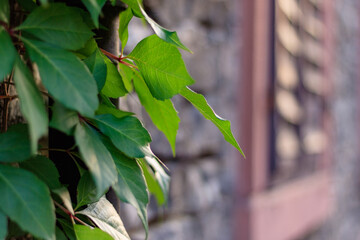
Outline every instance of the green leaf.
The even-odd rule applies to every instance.
[[[131,68],[123,64],[119,64],[118,66],[119,68],[119,72],[122,78],[124,85],[128,92],[132,92],[133,91],[133,87],[132,80],[140,76],[140,73],[139,73]],[[128,61],[125,59],[122,61],[132,64],[132,62]]]
[[[75,126],[79,123],[79,118],[78,113],[65,107],[61,104],[59,102],[55,102],[52,108],[52,117],[50,122],[50,126],[58,130],[67,134],[68,135],[72,135],[74,131]]]
[[[32,12],[34,9],[38,7],[32,0],[17,0],[17,1],[20,5],[25,11]]]
[[[111,203],[103,196],[98,202],[90,204],[87,208],[78,212],[88,217],[102,230],[112,236],[114,240],[131,240],[128,234],[126,231],[122,221],[120,217]]]
[[[65,235],[59,227],[56,227],[56,240],[67,240],[67,237]]]
[[[135,207],[140,218],[147,233],[148,231],[147,213],[146,208],[149,200],[146,183],[141,169],[137,163],[135,159],[128,158],[124,155],[108,140],[103,140],[105,144],[110,152],[114,160],[118,174],[118,181],[112,186],[114,190],[117,195],[122,201],[130,204]]]
[[[74,229],[76,236],[77,240],[113,240],[113,238],[108,234],[102,231],[98,228],[93,228],[93,229],[87,226],[81,225],[74,225]]]
[[[57,3],[46,6],[42,6],[35,9],[25,20],[21,25],[17,27],[17,30],[21,30],[34,36],[44,41],[65,49],[74,50],[84,47],[85,43],[94,35],[85,23],[76,8],[67,7],[65,4]]]
[[[167,199],[167,196],[165,196],[161,188],[159,183],[158,183],[153,171],[145,162],[143,159],[138,159],[138,162],[141,167],[143,171],[146,182],[146,184],[148,187],[149,192],[154,195],[157,200],[158,205],[162,205],[166,203]]]
[[[99,21],[98,19],[101,12],[101,10],[104,5],[106,1],[107,0],[82,0],[83,4],[85,5],[87,9],[90,13],[94,23],[97,28],[99,25]]]
[[[194,81],[189,74],[181,57],[179,50],[175,47],[163,41],[155,35],[152,35],[142,40],[129,55],[129,56],[137,65],[150,91],[154,97],[160,100],[168,99],[177,94],[186,86],[194,83]]]
[[[17,55],[11,39],[7,32],[4,28],[0,26],[0,56],[2,57],[0,63],[0,82],[2,82],[7,75],[11,73],[15,61],[16,55]]]
[[[151,154],[147,154],[147,155],[144,159],[147,163],[153,170],[155,178],[161,189],[165,198],[165,203],[167,202],[168,194],[169,194],[170,178],[168,174],[165,171],[160,163],[160,161],[153,153],[152,155],[150,148],[149,151]]]
[[[116,66],[106,57],[104,58],[107,68],[107,72],[105,84],[101,91],[101,93],[108,97],[115,98],[121,97],[125,95],[126,95],[127,91],[125,87],[121,77]]]
[[[7,234],[7,229],[8,225],[7,223],[7,219],[6,215],[2,212],[0,210],[0,239],[5,239],[5,238]]]
[[[7,132],[0,134],[0,162],[6,162],[4,163],[15,162],[20,162],[28,159],[31,155],[30,137],[29,137],[27,125],[18,124],[10,127]]]
[[[120,0],[123,2],[127,4],[132,10],[135,16],[142,18],[144,17],[140,9],[139,5],[142,4],[142,0]]]
[[[183,44],[180,40],[176,32],[174,31],[169,30],[161,26],[157,23],[151,18],[149,17],[143,8],[141,3],[139,1],[139,8],[145,19],[150,25],[158,37],[165,41],[166,42],[173,45],[174,46],[180,48],[189,52],[192,53],[192,51]]]
[[[80,207],[88,204],[93,203],[99,200],[99,198],[97,195],[96,186],[94,182],[91,177],[90,173],[87,170],[82,176],[78,184],[77,189],[77,203],[76,210]]]
[[[39,0],[42,5],[47,5],[48,4],[48,0]]]
[[[9,0],[1,0],[0,3],[0,21],[4,22],[8,24],[9,23],[10,11]]]
[[[162,101],[155,99],[151,94],[147,86],[142,78],[137,78],[134,82],[134,86],[137,93],[142,104],[152,120],[155,126],[161,131],[162,131],[167,138],[172,148],[173,154],[175,157],[175,148],[177,131],[179,127],[180,119],[177,112],[174,107],[172,102],[169,99]]]
[[[63,219],[57,218],[57,220],[60,224],[65,233],[70,240],[77,240],[75,234],[73,225],[68,221],[67,221]]]
[[[84,62],[87,66],[96,81],[99,93],[105,84],[107,73],[107,65],[106,65],[100,51],[98,49],[92,53],[89,57],[84,60]]]
[[[82,62],[71,53],[61,49],[55,48],[41,42],[33,40],[26,40],[22,38],[28,50],[32,60],[37,63],[42,81],[45,86],[52,95],[67,108],[75,110],[86,116],[93,116],[98,106],[97,89],[96,82],[83,62]]]
[[[151,138],[149,134],[138,119],[134,117],[130,116],[119,119],[109,114],[102,115],[96,116],[95,120],[100,130],[111,139],[115,146],[121,151],[130,157],[145,157],[145,147],[151,142]]]
[[[231,131],[231,125],[230,121],[224,119],[218,116],[209,105],[203,95],[197,93],[193,91],[189,88],[183,88],[180,94],[190,102],[196,108],[197,108],[200,113],[207,119],[213,122],[223,135],[225,140],[235,147],[241,154],[245,157],[245,156],[242,150],[238,144]]]
[[[82,158],[89,169],[94,181],[97,188],[97,196],[103,195],[110,186],[116,181],[117,175],[114,162],[110,154],[107,149],[102,142],[98,133],[93,129],[87,125],[78,124],[75,131],[75,139],[80,151]]]
[[[59,174],[57,169],[54,163],[49,159],[47,157],[38,155],[31,158],[21,163],[20,162],[20,167],[29,171],[33,173],[48,186],[51,190],[59,188],[62,186],[59,180],[60,175]]]
[[[134,113],[130,112],[123,111],[115,108],[116,107],[110,107],[104,104],[100,104],[98,110],[96,111],[96,115],[108,114],[112,114],[114,116],[118,118],[120,118],[128,116],[134,115]]]
[[[128,25],[131,20],[133,16],[133,14],[131,8],[129,8],[119,14],[119,18],[120,22],[119,23],[119,28],[118,33],[119,31],[119,36],[121,43],[121,53],[123,53],[123,51],[127,43],[128,39]]]
[[[72,204],[70,194],[67,188],[63,187],[59,187],[61,188],[54,189],[51,191],[58,195],[66,208],[68,210],[74,215],[75,215],[74,210],[72,206]]]
[[[4,213],[12,220],[16,222],[21,228],[31,233],[37,237],[47,239],[55,239],[55,218],[54,207],[51,200],[50,193],[46,185],[35,176],[25,170],[4,165],[0,165],[0,210]]]
[[[44,135],[46,135],[48,131],[48,118],[43,99],[35,83],[32,75],[28,68],[25,65],[20,58],[18,58],[15,65],[14,77],[16,89],[20,100],[20,107],[23,114],[27,120],[29,124],[29,128],[31,140],[31,152],[36,154],[38,140]]]

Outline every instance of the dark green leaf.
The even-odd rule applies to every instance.
[[[84,47],[85,43],[94,35],[85,23],[84,23],[82,18],[78,11],[74,8],[67,7],[65,4],[55,3],[48,6],[44,6],[36,8],[17,29],[31,34],[44,41],[65,49],[74,50]]]
[[[37,8],[36,2],[35,4],[32,0],[17,0],[17,1],[20,5],[25,11],[31,12],[36,8]]]
[[[87,9],[90,13],[94,23],[97,28],[99,25],[99,21],[98,19],[101,12],[101,10],[104,5],[106,1],[107,0],[82,0],[83,4],[85,5]]]
[[[118,174],[118,181],[112,186],[114,190],[117,195],[122,201],[130,204],[135,207],[140,218],[147,233],[148,231],[147,214],[146,207],[149,201],[146,183],[141,169],[137,163],[135,159],[128,158],[119,151],[109,140],[105,140],[105,144],[110,152],[114,160]]]
[[[5,239],[5,238],[7,234],[7,229],[8,225],[7,223],[7,219],[6,215],[2,212],[0,210],[0,239]]]
[[[57,169],[53,162],[49,159],[47,157],[38,155],[31,158],[21,163],[20,162],[20,167],[29,171],[33,173],[40,179],[47,184],[47,185],[51,190],[59,188],[62,186],[59,180],[60,175],[59,174]]]
[[[70,240],[77,240],[77,238],[76,238],[73,225],[68,221],[65,221],[67,220],[57,218],[57,220],[60,224],[65,233]]]
[[[96,186],[94,182],[91,177],[90,173],[87,170],[82,176],[78,184],[77,189],[77,203],[76,210],[80,207],[88,204],[93,203],[99,200],[99,198],[96,191]]]
[[[224,119],[218,116],[209,105],[203,95],[196,93],[190,89],[188,88],[183,88],[180,94],[196,107],[202,115],[207,119],[213,122],[223,135],[226,141],[227,141],[232,145],[245,157],[245,156],[242,150],[238,144],[231,131],[231,125],[230,121]]]
[[[135,89],[143,106],[151,118],[154,124],[158,129],[164,133],[168,140],[172,148],[173,154],[175,156],[175,147],[177,131],[179,127],[180,118],[178,116],[177,112],[174,107],[172,102],[169,99],[162,101],[155,99],[151,94],[147,86],[142,78],[137,78],[134,82]]]
[[[129,8],[124,11],[121,12],[119,18],[120,18],[119,29],[119,36],[121,43],[121,51],[123,54],[123,51],[127,43],[128,39],[128,25],[133,16],[133,14],[131,8]]]
[[[0,54],[1,58],[0,65],[0,82],[2,82],[7,75],[11,73],[15,61],[16,55],[16,51],[13,45],[12,41],[10,37],[4,28],[0,26]]]
[[[113,238],[108,234],[104,232],[98,228],[93,228],[93,229],[87,226],[81,225],[74,225],[74,229],[76,236],[77,240],[113,240]]]
[[[103,195],[110,186],[116,181],[117,175],[115,165],[110,153],[101,141],[99,134],[92,128],[85,124],[84,125],[78,124],[75,131],[75,139],[80,151],[82,158],[89,169],[94,181],[97,188],[97,196]]]
[[[139,7],[142,13],[146,20],[150,25],[158,37],[170,44],[174,45],[174,46],[190,52],[192,51],[186,47],[180,40],[176,32],[164,28],[157,23],[147,15],[142,6],[140,2],[139,4]]]
[[[89,57],[84,60],[85,65],[86,64],[93,76],[96,81],[99,93],[105,84],[107,73],[107,65],[106,65],[100,51],[98,49],[92,53]]]
[[[9,128],[7,132],[0,134],[0,162],[19,162],[23,161],[27,159],[31,156],[30,137],[29,137],[27,125],[18,124]]]
[[[109,114],[102,115],[96,116],[95,120],[100,130],[111,139],[115,146],[129,157],[145,157],[145,152],[144,148],[148,145],[151,140],[151,138],[149,134],[138,119],[132,116],[124,117],[120,119],[113,116]]]
[[[85,116],[93,116],[98,106],[97,89],[96,83],[90,72],[83,62],[82,62],[70,52],[56,48],[54,48],[42,42],[31,40],[32,41],[23,39],[32,60],[37,63],[42,81],[45,86],[52,95],[67,108],[73,109],[78,111]]]
[[[0,3],[0,21],[7,23],[9,23],[10,12],[9,1],[10,0],[1,0]],[[5,55],[4,55],[2,56],[7,56]]]
[[[88,57],[92,54],[97,50],[99,49],[97,44],[94,38],[91,38],[91,39],[87,41],[84,47],[80,49],[75,52],[80,59],[84,59]]]
[[[116,66],[106,57],[104,59],[107,67],[107,71],[106,80],[104,87],[102,89],[101,93],[108,97],[115,98],[121,97],[125,95],[126,95],[127,91],[124,85],[121,77]]]
[[[87,208],[79,212],[79,213],[84,215],[88,217],[102,230],[112,236],[114,240],[131,240],[128,234],[126,231],[122,221],[119,215],[116,211],[112,204],[103,196],[98,202],[90,204]]]
[[[23,229],[40,238],[49,239],[55,239],[55,218],[54,207],[51,200],[50,193],[46,185],[34,175],[27,171],[22,169],[3,165],[0,165],[0,209]]]
[[[122,118],[122,117],[134,115],[134,113],[130,112],[123,111],[115,108],[116,107],[110,107],[104,104],[100,104],[98,110],[96,111],[96,115],[108,114],[112,114],[114,116],[118,118]]]
[[[147,186],[150,193],[154,195],[157,200],[158,205],[162,205],[166,203],[167,197],[168,196],[165,196],[161,188],[159,183],[158,183],[153,171],[145,162],[143,159],[139,159],[138,162],[141,167],[143,171]]]
[[[194,83],[194,81],[189,74],[181,57],[179,50],[175,47],[163,41],[155,35],[152,35],[141,41],[129,55],[137,65],[150,91],[154,97],[160,100],[168,99],[177,94],[186,86]]]
[[[38,140],[44,135],[46,135],[48,131],[48,118],[43,99],[35,83],[32,75],[28,68],[25,65],[20,58],[18,58],[15,65],[14,77],[16,89],[18,93],[20,101],[20,107],[23,114],[27,120],[29,124],[29,128],[31,140],[31,149],[32,153],[36,153]]]
[[[63,232],[61,231],[59,227],[56,227],[56,240],[67,240],[67,238]]]
[[[52,118],[50,122],[50,126],[69,135],[72,135],[74,131],[75,126],[79,123],[79,118],[78,113],[65,107],[61,104],[57,102],[55,102],[52,108]]]
[[[39,0],[41,4],[46,5],[48,4],[48,0]]]
[[[135,16],[142,18],[144,17],[140,9],[139,5],[142,4],[142,0],[139,0],[139,2],[138,4],[138,0],[120,0],[123,2],[127,4],[132,10]]]

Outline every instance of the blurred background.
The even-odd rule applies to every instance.
[[[163,26],[178,31],[181,40],[195,53],[181,52],[189,71],[197,82],[192,88],[206,97],[210,104],[219,115],[231,121],[233,130],[246,155],[246,160],[225,141],[216,128],[180,97],[173,99],[181,119],[178,137],[176,158],[172,156],[170,147],[165,138],[152,126],[146,114],[142,115],[152,134],[154,151],[169,167],[172,180],[168,207],[158,208],[153,198],[149,206],[150,240],[339,240],[360,240],[360,196],[359,107],[358,100],[360,64],[359,50],[360,42],[360,1],[354,0],[144,0],[148,14]],[[133,239],[143,239],[143,233],[135,212],[125,205],[122,210],[126,226]],[[153,33],[141,22],[133,20],[130,25],[128,52],[144,37]],[[124,104],[131,108],[136,108],[136,98],[129,98]]]

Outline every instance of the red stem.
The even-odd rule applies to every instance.
[[[116,56],[111,53],[106,51],[106,50],[100,48],[101,52],[102,52],[107,56],[111,58],[120,62],[121,60],[121,58]]]
[[[54,200],[53,200],[56,206],[60,208],[63,211],[71,217],[69,218],[71,218],[77,221],[83,225],[88,226],[90,226],[84,222],[80,219],[78,218],[74,215],[67,209],[60,204],[58,203]]]

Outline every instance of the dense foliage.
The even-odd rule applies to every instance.
[[[120,14],[119,37],[121,41],[121,56],[116,56],[98,47],[93,30],[101,27],[98,20],[106,0],[82,0],[86,10],[44,0],[39,1],[17,0],[25,16],[24,21],[14,28],[10,23],[10,6],[8,0],[0,0],[0,80],[5,88],[15,85],[16,95],[7,93],[0,99],[10,101],[18,98],[26,124],[13,125],[0,135],[0,238],[30,234],[38,239],[129,239],[120,217],[104,195],[112,187],[119,199],[135,207],[147,234],[148,228],[146,207],[149,201],[149,192],[155,196],[159,204],[166,204],[170,178],[160,161],[150,150],[151,136],[134,113],[123,111],[112,104],[111,98],[125,97],[129,92],[135,92],[154,124],[167,138],[175,156],[175,141],[180,120],[171,100],[173,96],[179,94],[189,101],[208,119],[216,125],[229,143],[242,152],[230,130],[230,122],[217,116],[202,96],[188,88],[194,81],[187,71],[178,48],[189,51],[181,42],[177,34],[160,26],[149,17],[138,0],[121,0],[129,7]],[[59,171],[48,155],[48,151],[63,152],[69,155],[76,164],[81,177],[77,184],[76,199],[71,199],[67,186],[59,181]],[[124,51],[128,38],[128,25],[133,17],[143,18],[153,29],[155,34],[144,39],[125,57]],[[47,136],[50,127],[74,138],[75,145],[68,149],[51,149],[39,144],[40,139]],[[40,76],[41,84],[35,82],[36,75]],[[52,103],[47,106],[48,98]]]

